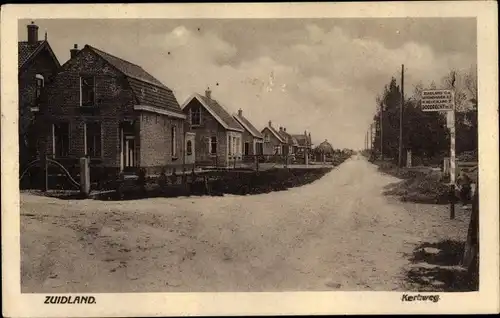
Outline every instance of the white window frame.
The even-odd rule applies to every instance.
[[[269,133],[265,133],[264,138],[264,142],[269,143],[270,141],[270,137]]]
[[[103,153],[104,148],[103,141],[103,126],[101,121],[97,121],[99,122],[91,122],[94,123],[98,123],[99,125],[100,131],[99,135],[100,139],[100,146],[99,153],[100,151],[100,156],[96,157],[91,157],[94,158],[100,159],[102,158],[104,154]],[[87,134],[87,122],[84,122],[84,150],[85,156],[88,156],[88,150],[87,143],[88,145]]]
[[[52,123],[52,154],[53,158],[56,158],[56,145],[55,132],[55,128],[56,124],[54,123]],[[70,135],[71,131],[71,127],[69,122],[67,122],[63,123],[69,126],[67,126],[68,130],[68,148],[71,142],[71,137]],[[86,142],[86,123],[84,127],[85,137],[85,144]],[[69,148],[68,151],[69,153]]]
[[[177,128],[174,124],[171,128],[171,132],[172,136],[171,135],[172,149],[172,156],[173,158],[177,158]]]

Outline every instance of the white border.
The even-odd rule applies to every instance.
[[[490,1],[422,2],[354,3],[196,4],[131,4],[127,5],[109,4],[90,5],[80,4],[20,5],[6,5],[2,7],[1,44],[1,102],[2,108],[1,133],[2,209],[2,256],[3,312],[4,316],[29,317],[113,316],[228,315],[337,314],[355,313],[359,314],[402,313],[491,313],[499,312],[499,283],[498,126],[498,38],[497,3]],[[44,294],[20,294],[20,231],[17,151],[18,146],[17,121],[17,56],[16,49],[18,19],[69,18],[278,18],[371,17],[477,17],[478,35],[479,119],[479,168],[481,193],[480,244],[480,291],[473,293],[442,293],[440,302],[434,303],[401,302],[401,292],[293,292],[271,293],[152,293],[130,294],[95,294],[97,303],[93,305],[43,305]]]

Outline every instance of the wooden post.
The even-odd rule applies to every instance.
[[[455,142],[456,137],[455,130],[455,101],[454,90],[452,90],[452,97],[453,103],[452,110],[450,113],[450,144],[450,191],[453,191],[453,200],[450,204],[450,219],[455,219],[455,194],[456,172],[456,165]]]
[[[380,122],[380,144],[381,158],[382,162],[384,160],[383,149],[383,117],[384,107],[384,103],[381,104]]]
[[[80,159],[80,190],[83,195],[88,196],[90,192],[90,177],[89,160],[87,157],[83,157],[81,158]]]
[[[400,112],[399,143],[399,152],[398,163],[398,167],[402,167],[403,137],[403,119],[404,99],[404,65],[402,65],[401,76],[401,99]]]
[[[49,188],[48,182],[49,177],[48,168],[48,159],[46,153],[43,158],[44,158],[43,166],[44,172],[44,186],[43,191],[46,192],[47,192]]]

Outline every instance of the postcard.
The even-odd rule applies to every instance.
[[[10,317],[61,317],[374,314],[411,313],[499,313],[498,34],[497,3],[486,1],[437,2],[144,4],[66,4],[6,5],[2,7],[1,56],[2,285],[3,315]]]

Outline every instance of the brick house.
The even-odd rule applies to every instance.
[[[287,133],[286,128],[287,127],[279,127],[279,131],[278,132],[284,141],[282,153],[284,155],[294,156],[296,151],[297,151],[298,146],[298,142],[291,134]]]
[[[217,101],[212,98],[210,90],[206,90],[205,95],[198,94],[194,94],[187,99],[182,105],[182,109],[188,120],[190,131],[193,135],[193,139],[195,154],[195,161],[197,165],[222,166],[229,166],[236,161],[237,162],[242,161],[242,144],[244,129]]]
[[[243,137],[243,156],[247,156],[262,155],[263,153],[263,136],[247,118],[243,116],[243,110],[239,109],[238,113],[233,116],[240,125],[244,128]]]
[[[45,96],[44,87],[49,84],[53,76],[57,71],[60,66],[59,62],[47,40],[47,33],[43,41],[38,41],[38,26],[31,22],[27,27],[27,41],[18,41],[18,67],[19,125],[19,163],[21,168],[33,160],[39,157],[37,142],[42,123],[39,113],[39,106]]]
[[[298,144],[294,152],[298,158],[305,158],[305,154],[309,154],[309,158],[311,156],[312,152],[312,147],[311,134],[304,131],[304,134],[295,134],[291,136],[294,137]]]
[[[276,155],[282,155],[284,149],[285,141],[276,129],[272,126],[272,122],[270,120],[267,126],[260,131],[264,138],[263,149],[263,154],[267,156]]]
[[[184,149],[185,116],[171,90],[139,66],[88,45],[79,50],[76,44],[70,51],[70,58],[60,69],[47,89],[46,122],[49,126],[46,136],[46,152],[60,162],[74,168],[79,157],[87,156],[90,158],[91,174],[95,178],[102,171],[111,177],[120,171],[136,171],[139,167],[145,169],[147,174],[158,174],[163,167],[169,170],[174,168],[179,169],[185,164]]]

